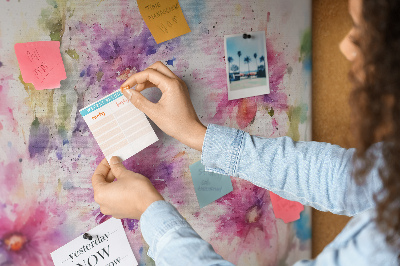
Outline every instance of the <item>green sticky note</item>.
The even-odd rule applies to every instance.
[[[210,172],[206,172],[203,164],[199,161],[189,166],[196,194],[200,207],[201,208],[209,204],[227,194],[231,192],[233,189],[230,177],[228,176]]]

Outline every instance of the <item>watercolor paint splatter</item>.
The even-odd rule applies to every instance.
[[[101,213],[93,198],[91,177],[96,166],[104,157],[78,110],[115,90],[132,74],[142,70],[157,61],[163,62],[187,83],[192,101],[201,121],[205,124],[212,123],[243,129],[252,134],[265,137],[276,137],[288,135],[297,140],[310,140],[311,46],[311,0],[228,1],[229,2],[184,0],[179,1],[192,32],[160,44],[156,43],[141,17],[135,1],[121,0],[115,1],[45,0],[29,3],[6,1],[0,11],[1,25],[10,25],[0,40],[0,183],[0,264],[23,265],[51,265],[49,253],[110,217]],[[310,212],[307,207],[298,221],[286,225],[274,217],[268,192],[242,180],[231,178],[235,191],[199,210],[188,166],[200,159],[200,153],[192,150],[166,135],[153,124],[160,141],[156,143],[124,162],[127,168],[147,176],[168,201],[172,203],[205,240],[209,241],[217,252],[236,265],[291,265],[297,260],[310,258],[311,239]],[[267,59],[271,94],[228,101],[225,67],[223,35],[261,30],[266,32],[268,54]],[[60,48],[68,79],[61,81],[61,89],[37,92],[32,84],[23,82],[13,49],[14,44],[34,40],[60,40]],[[132,248],[140,265],[155,265],[147,255],[148,246],[142,238],[137,220],[124,219],[123,224]],[[151,101],[159,100],[159,91],[151,90],[144,93]],[[24,16],[14,16],[22,11]]]

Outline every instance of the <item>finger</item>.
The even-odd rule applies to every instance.
[[[138,84],[143,83],[150,82],[155,85],[154,86],[159,88],[163,93],[167,87],[173,82],[173,79],[154,69],[149,68],[145,70],[134,74],[125,81],[121,86],[121,88],[124,88],[128,86],[130,88]]]
[[[148,67],[147,69],[153,69],[173,79],[179,79],[167,66],[160,61],[157,61],[157,62]],[[156,87],[154,84],[148,81],[147,81],[144,83],[137,84],[135,90],[140,92],[141,91],[147,88]]]
[[[111,183],[113,180],[114,182],[115,177],[112,172],[113,171],[108,171],[108,172],[105,179],[106,182]],[[108,161],[107,160],[103,163],[106,165],[110,168]]]
[[[115,177],[112,171],[109,171],[107,175],[105,181],[106,179],[106,182],[110,183],[114,181]]]
[[[139,92],[143,91],[145,89],[153,87],[157,87],[154,84],[148,81],[147,82],[138,84],[136,85],[135,90]]]
[[[124,172],[125,174],[127,170],[125,167],[122,163],[122,161],[119,157],[115,156],[113,156],[110,160],[110,164],[111,170],[116,178],[123,178],[124,176]]]
[[[171,78],[178,78],[167,66],[160,61],[157,61],[157,62],[148,67],[149,68],[156,70],[161,73]]]
[[[151,118],[153,117],[153,114],[157,108],[156,104],[151,102],[144,96],[139,92],[133,89],[124,89],[123,92],[124,96],[137,108]]]
[[[99,165],[97,167],[92,177],[92,185],[95,190],[100,186],[106,184],[107,184],[106,179],[107,176],[110,170],[110,167],[106,159],[103,159]]]

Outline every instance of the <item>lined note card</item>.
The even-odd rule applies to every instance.
[[[178,0],[137,0],[139,10],[146,24],[153,36],[157,44],[185,34],[191,31],[184,16],[180,6]]]
[[[95,266],[127,265],[132,266],[138,265],[137,261],[133,253],[120,219],[111,218],[97,226],[89,231],[88,234],[92,236],[91,240],[82,238],[82,235],[78,237],[51,253],[52,258],[55,266]]]
[[[112,156],[117,156],[125,160],[152,144],[159,139],[156,135],[144,113],[139,110],[125,98],[121,91],[117,90],[96,102],[80,110],[80,112],[100,147],[106,159],[109,161]]]
[[[26,83],[32,83],[35,87],[36,90],[60,88],[60,81],[66,79],[66,74],[59,48],[60,48],[60,42],[56,41],[37,41],[39,42],[18,43],[14,45],[15,51],[20,68],[23,81]]]

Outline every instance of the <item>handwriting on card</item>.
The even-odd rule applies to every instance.
[[[94,120],[101,116],[105,116],[105,112],[98,112],[100,113],[92,117],[93,121]]]
[[[180,6],[178,1],[164,0],[153,1],[143,0],[139,0],[137,1],[140,12],[145,22],[157,43],[163,42],[190,32],[190,29],[187,23]]]
[[[117,101],[116,103],[117,107],[119,107],[129,102],[129,100],[125,98],[125,99],[120,100],[122,101]]]
[[[189,166],[196,194],[199,204],[200,208],[205,206],[227,194],[233,190],[233,189],[230,177],[218,174],[205,171],[205,167],[199,161]]]
[[[17,43],[14,47],[15,51],[20,68],[22,77],[24,82],[33,84],[36,90],[60,88],[60,80],[66,79],[66,74],[60,52],[59,48],[61,44],[57,41],[39,41],[41,42]]]

